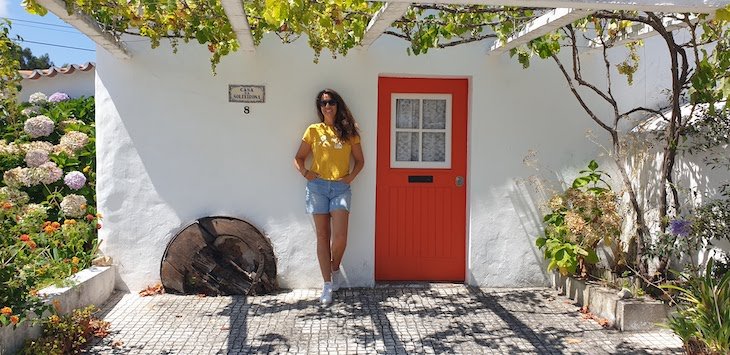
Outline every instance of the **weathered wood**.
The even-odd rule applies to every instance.
[[[255,295],[269,293],[276,289],[276,262],[270,242],[254,227],[248,223],[238,219],[227,217],[207,217],[198,220],[176,235],[167,247],[161,266],[161,276],[166,292],[180,294],[233,295]]]

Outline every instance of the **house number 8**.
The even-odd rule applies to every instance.
[[[248,115],[250,112],[250,107],[248,106],[244,106],[243,111],[244,114]]]

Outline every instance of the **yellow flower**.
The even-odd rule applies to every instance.
[[[88,173],[91,169],[91,167],[89,166],[85,166],[83,169],[84,174],[85,173]]]
[[[71,225],[76,224],[76,220],[74,219],[68,219],[64,221],[64,225]]]
[[[2,314],[8,316],[12,314],[12,309],[9,307],[2,307],[4,308],[0,309],[0,314]]]
[[[79,258],[74,256],[71,260],[72,264],[78,264],[80,260]]]
[[[58,324],[60,321],[60,317],[57,315],[53,315],[49,317],[49,321],[53,324]]]

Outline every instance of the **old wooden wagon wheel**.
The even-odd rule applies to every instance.
[[[239,219],[227,217],[207,217],[198,220],[177,234],[169,244],[162,259],[161,272],[162,284],[167,292],[181,294],[233,295],[257,295],[271,292],[276,289],[276,262],[271,244],[257,229],[250,224]]]

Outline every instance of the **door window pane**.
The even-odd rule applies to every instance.
[[[423,154],[422,161],[439,162],[445,162],[446,146],[446,134],[442,132],[423,132]]]
[[[420,100],[416,99],[396,99],[396,128],[419,128],[420,108]]]
[[[396,161],[419,161],[419,133],[415,132],[397,132],[396,137]]]
[[[446,100],[423,99],[423,129],[446,129]]]

